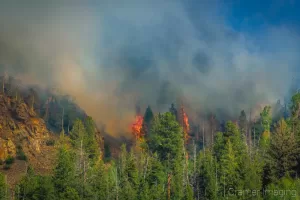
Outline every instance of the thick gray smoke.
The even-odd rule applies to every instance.
[[[50,86],[56,85],[65,92],[75,97],[81,107],[98,122],[104,124],[108,133],[115,135],[127,132],[129,123],[134,119],[136,104],[144,108],[149,104],[157,111],[166,111],[171,103],[179,99],[187,106],[189,116],[195,116],[199,112],[215,112],[220,115],[234,117],[243,109],[249,110],[259,104],[271,103],[283,98],[289,90],[296,67],[300,64],[299,49],[300,35],[287,27],[268,26],[261,34],[251,35],[233,30],[229,25],[217,1],[182,1],[178,0],[160,1],[135,0],[124,3],[120,1],[57,1],[33,1],[19,2],[11,0],[6,2],[2,0],[0,10],[0,66],[13,75],[21,77],[27,82]]]

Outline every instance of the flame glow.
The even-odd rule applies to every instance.
[[[183,109],[182,110],[183,118],[183,122],[184,138],[186,144],[188,142],[190,129],[189,120],[187,115]]]
[[[132,125],[131,127],[132,133],[134,136],[136,140],[140,140],[141,139],[143,135],[142,133],[143,117],[139,115],[137,117],[136,115],[135,121]]]

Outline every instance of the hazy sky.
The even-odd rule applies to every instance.
[[[171,103],[181,99],[187,108],[188,114],[196,121],[199,113],[214,112],[220,117],[236,117],[242,109],[248,110],[258,105],[275,102],[287,95],[292,84],[292,78],[297,76],[300,60],[300,47],[299,14],[296,9],[300,3],[295,1],[259,1],[179,0],[153,1],[141,0],[120,1],[115,0],[83,1],[50,1],[44,2],[35,0],[25,1],[1,0],[0,15],[0,65],[15,75],[26,76],[26,81],[47,85],[57,85],[65,92],[75,96],[79,104],[100,124],[105,124],[107,132],[115,135],[126,133],[129,124],[134,118],[136,105],[140,105],[143,111],[148,104],[156,111],[166,111]]]

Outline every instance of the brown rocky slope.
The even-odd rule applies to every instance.
[[[49,145],[50,141],[55,140],[55,135],[49,132],[43,119],[39,118],[32,108],[22,101],[15,98],[3,95],[0,95],[0,172],[1,172],[7,175],[8,184],[9,183],[13,185],[21,178],[22,174],[26,172],[29,162],[38,173],[51,173],[54,164],[55,154],[55,148],[53,145]],[[15,162],[10,165],[5,164],[10,158],[14,158]]]

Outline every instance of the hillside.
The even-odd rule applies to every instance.
[[[19,89],[12,84],[4,84],[4,92],[2,91],[0,95],[0,173],[6,174],[8,184],[12,186],[19,182],[28,169],[28,166],[32,166],[36,173],[44,175],[51,174],[55,165],[57,152],[57,142],[63,126],[67,138],[72,128],[75,119],[79,119],[83,120],[87,115],[67,96],[57,94],[53,91],[41,90],[37,88],[31,87]],[[104,141],[103,137],[97,129],[96,132],[96,139],[99,146],[103,151],[104,148]],[[109,138],[110,143],[113,143],[113,138]]]
[[[49,173],[53,167],[54,161],[55,148],[53,146],[49,146],[49,142],[56,136],[48,130],[44,120],[39,117],[27,104],[14,98],[8,96],[0,95],[0,159],[2,162],[1,171],[6,174],[12,174],[8,176],[8,183],[14,184],[26,170],[26,166],[30,163],[35,168],[37,172],[44,173]],[[22,161],[17,161],[10,166],[10,164],[5,164],[4,161],[10,158],[14,158],[18,160],[24,160]]]

